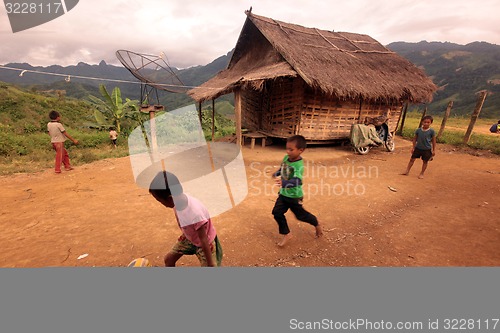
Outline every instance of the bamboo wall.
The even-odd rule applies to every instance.
[[[302,111],[300,133],[309,140],[331,140],[348,138],[350,134],[351,125],[358,122],[359,116],[359,102],[351,100],[341,100],[312,92],[308,90],[305,94],[305,99]]]
[[[259,92],[247,89],[242,92],[242,126],[252,131],[260,131],[272,137],[286,138],[296,134],[303,135],[308,141],[330,141],[349,138],[352,124],[364,123],[365,117],[376,117],[384,114],[389,110],[390,121],[389,128],[391,132],[395,130],[401,113],[402,104],[398,102],[391,104],[380,102],[371,102],[355,100],[341,100],[337,98],[323,95],[306,88],[304,81],[298,78],[280,79],[267,82],[263,91]]]
[[[396,102],[390,103],[381,103],[383,102],[369,104],[365,101],[362,106],[361,119],[360,123],[364,121],[365,117],[376,117],[383,114],[388,113],[388,116],[390,119],[388,124],[390,132],[395,131],[402,112],[403,103]]]
[[[257,131],[261,130],[262,124],[262,115],[266,108],[263,106],[262,99],[262,93],[254,90],[247,89],[242,91],[242,128],[248,129],[250,131]]]
[[[270,135],[283,138],[298,134],[300,123],[300,114],[303,101],[303,92],[304,84],[302,80],[287,78],[268,82],[265,89],[264,96],[264,100],[267,101],[267,112],[263,113],[262,124],[262,130]]]

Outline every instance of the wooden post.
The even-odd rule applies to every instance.
[[[436,139],[439,139],[443,133],[444,131],[447,120],[451,112],[451,110],[453,106],[453,101],[450,101],[448,104],[447,108],[443,117],[440,129],[437,135]]]
[[[156,153],[158,148],[157,141],[156,129],[155,118],[155,113],[159,111],[163,111],[164,110],[164,106],[160,105],[141,105],[141,107],[140,111],[149,114],[150,124],[150,133],[151,137],[150,148],[154,156]],[[147,136],[145,138],[147,141]]]
[[[215,136],[215,101],[216,100],[212,99],[212,135],[211,140],[213,143]]]
[[[407,101],[404,106],[403,109],[401,119],[401,123],[399,128],[396,133],[398,135],[402,135],[405,121],[407,113],[409,102]]]
[[[199,115],[200,127],[202,124],[202,104],[203,103],[199,102],[198,107],[198,117]]]
[[[150,124],[151,138],[152,152],[156,159],[156,153],[158,148],[157,143],[156,131],[155,116],[155,112],[154,110],[150,110],[149,112]]]
[[[363,101],[360,95],[359,100],[360,98],[359,104],[358,121],[357,123],[360,124],[364,122],[364,119],[361,119],[362,111]]]
[[[424,109],[423,113],[420,120],[419,127],[419,129],[422,125],[422,121],[425,116],[426,116],[428,109],[427,104]]]
[[[479,95],[476,106],[472,115],[471,118],[468,128],[466,132],[463,140],[464,144],[468,144],[473,128],[483,106],[485,99],[487,95],[487,92],[488,91],[484,90],[479,92]]]
[[[234,110],[235,112],[236,132],[236,142],[238,146],[241,146],[242,142],[242,138],[241,123],[242,119],[241,114],[242,110],[241,109],[241,93],[240,89],[238,89],[234,91],[235,97],[235,106]]]

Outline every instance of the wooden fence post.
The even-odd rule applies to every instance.
[[[212,99],[212,126],[211,141],[213,142],[215,138],[215,101],[216,100]]]
[[[419,123],[419,128],[421,127],[423,118],[426,116],[428,110],[428,106],[426,105],[425,107]]]
[[[437,135],[436,139],[439,139],[443,133],[444,131],[447,120],[451,112],[451,110],[453,106],[453,101],[450,101],[448,104],[447,108],[443,117],[440,129]]]
[[[477,102],[476,106],[472,115],[471,118],[468,128],[465,134],[463,142],[464,144],[468,144],[473,128],[483,106],[485,99],[487,95],[487,92],[488,91],[484,90],[479,92],[480,93]]]
[[[402,113],[400,126],[398,130],[396,132],[397,135],[402,135],[403,130],[404,126],[404,124],[406,116],[409,103],[408,100],[404,105]]]

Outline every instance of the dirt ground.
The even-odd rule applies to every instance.
[[[397,137],[395,151],[390,153],[381,148],[372,149],[366,156],[357,155],[347,146],[311,146],[302,154],[309,169],[304,180],[305,208],[317,215],[324,229],[324,238],[314,239],[314,227],[297,221],[289,211],[287,215],[294,238],[283,248],[277,247],[278,235],[277,226],[271,214],[278,189],[272,187],[267,169],[276,169],[284,154],[284,146],[276,144],[263,148],[258,144],[253,151],[247,145],[242,148],[248,177],[249,193],[244,201],[231,210],[213,218],[224,252],[223,266],[273,267],[282,266],[418,266],[500,266],[500,157],[483,152],[465,152],[446,145],[439,145],[436,157],[429,165],[425,179],[417,179],[422,161],[416,162],[409,177],[400,175],[409,160],[410,142]],[[155,266],[162,266],[162,259],[180,234],[171,211],[159,205],[146,191],[135,184],[129,158],[104,160],[76,167],[71,171],[56,175],[52,169],[33,174],[18,174],[0,177],[0,245],[0,267],[37,267],[56,266],[76,267],[126,266],[133,258],[146,257]],[[195,256],[184,256],[178,266],[199,266]]]

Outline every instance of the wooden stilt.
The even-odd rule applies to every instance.
[[[242,134],[241,127],[242,123],[241,112],[241,91],[238,89],[234,91],[235,97],[235,110],[234,108],[235,113],[236,133],[236,142],[238,146],[242,146]]]
[[[212,99],[212,134],[211,139],[213,143],[215,136],[215,101],[216,100]]]
[[[202,122],[202,104],[200,101],[198,104],[198,113],[200,124],[201,126]]]

